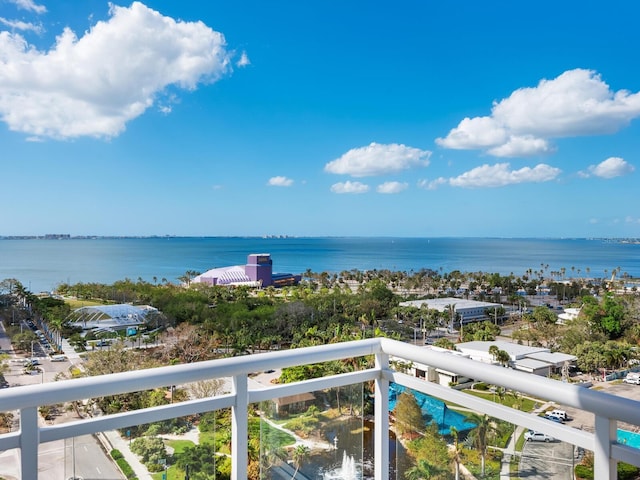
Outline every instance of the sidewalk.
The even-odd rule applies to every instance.
[[[121,437],[117,431],[108,431],[97,434],[99,439],[108,450],[115,449],[121,452],[124,458],[134,471],[138,479],[143,480],[152,480],[152,477],[147,470],[145,466],[141,463],[136,455],[129,449],[129,442]]]
[[[65,356],[71,361],[74,360],[80,360],[80,354],[76,352],[69,342],[67,338],[63,338],[61,342],[61,347]],[[75,363],[77,362],[73,362],[71,363]]]

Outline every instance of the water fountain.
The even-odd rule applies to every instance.
[[[357,468],[354,457],[347,455],[347,451],[343,451],[343,456],[342,463],[340,468],[332,472],[323,474],[324,480],[340,479],[341,480],[358,480],[358,475]]]

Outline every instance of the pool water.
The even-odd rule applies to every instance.
[[[617,442],[629,446],[640,449],[640,434],[629,431],[618,429],[617,432]]]
[[[443,435],[450,435],[450,427],[455,427],[460,432],[468,431],[476,427],[474,423],[467,421],[465,416],[448,408],[445,402],[423,393],[408,389],[395,383],[391,383],[389,389],[389,410],[393,412],[399,395],[406,390],[413,394],[423,414],[423,417],[430,423],[435,423],[438,427],[439,433]]]

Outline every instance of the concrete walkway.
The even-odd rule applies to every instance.
[[[123,439],[117,431],[106,431],[96,435],[108,451],[109,452],[113,449],[118,449],[135,473],[138,479],[143,480],[152,480],[152,477],[144,465],[140,461],[137,456],[130,450],[129,441],[125,439]]]
[[[61,342],[61,348],[65,356],[73,363],[77,363],[77,361],[81,360],[79,352],[77,353],[66,338],[63,338]]]

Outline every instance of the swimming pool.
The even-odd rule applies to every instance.
[[[397,399],[402,392],[407,391],[413,394],[425,418],[430,423],[435,423],[438,427],[439,433],[443,435],[450,435],[450,427],[455,427],[460,432],[471,430],[476,427],[476,424],[468,421],[464,415],[448,408],[445,402],[418,391],[412,390],[391,382],[389,389],[389,410],[393,411],[396,405]]]
[[[640,434],[629,431],[618,429],[617,432],[617,442],[629,446],[640,449]]]

